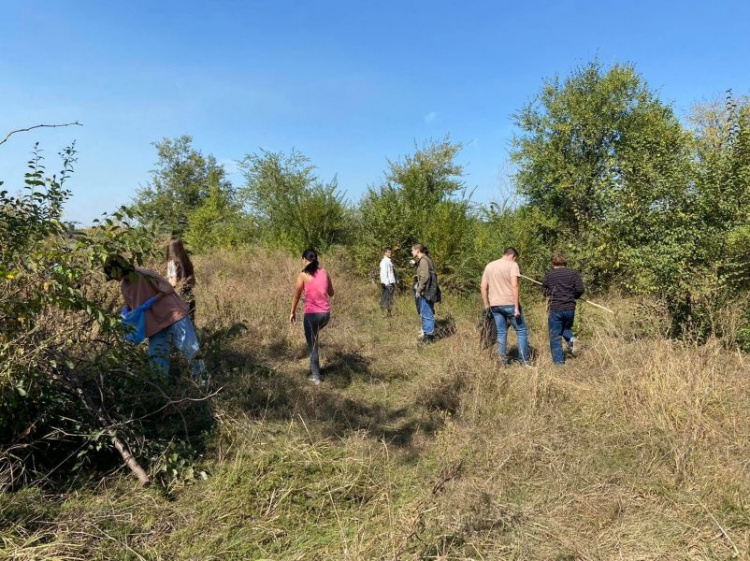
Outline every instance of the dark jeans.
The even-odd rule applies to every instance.
[[[550,348],[554,364],[565,364],[565,358],[562,346],[561,338],[564,338],[569,345],[574,336],[572,331],[575,315],[575,310],[562,310],[558,311],[550,311],[548,317],[548,323]]]
[[[517,317],[514,314],[515,308],[512,304],[507,306],[494,306],[490,308],[496,324],[497,330],[498,353],[501,361],[507,363],[506,351],[507,343],[507,332],[508,324],[512,325],[517,334],[518,355],[520,364],[524,364],[530,359],[528,340],[528,329],[522,313]]]
[[[330,313],[306,313],[304,316],[304,330],[310,358],[310,364],[311,372],[314,377],[320,377],[319,350],[319,332],[329,321],[330,317]]]
[[[384,310],[391,311],[393,303],[394,284],[388,284],[388,285],[381,283],[382,292],[381,294],[380,307]]]

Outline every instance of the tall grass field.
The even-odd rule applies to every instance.
[[[668,323],[659,306],[649,301],[597,295],[615,315],[579,304],[576,327],[584,349],[560,368],[551,364],[544,304],[536,286],[523,284],[521,298],[529,324],[535,367],[500,366],[494,352],[479,347],[480,298],[447,295],[437,307],[438,337],[434,345],[418,344],[419,320],[409,291],[399,294],[393,318],[385,318],[378,306],[379,286],[353,274],[347,255],[320,256],[336,287],[331,323],[322,332],[323,385],[316,387],[307,381],[307,359],[301,322],[292,327],[288,321],[292,287],[301,262],[283,254],[248,249],[213,253],[196,259],[197,325],[200,331],[228,334],[218,353],[206,345],[213,371],[210,417],[189,458],[177,453],[157,483],[145,488],[124,468],[80,481],[52,494],[40,485],[0,495],[0,558],[24,560],[458,560],[741,559],[750,557],[750,364],[748,357],[711,340],[701,345],[666,338]],[[176,430],[175,442],[186,440]]]

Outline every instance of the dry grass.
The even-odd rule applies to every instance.
[[[210,474],[206,481],[184,481],[167,497],[155,489],[139,489],[127,476],[114,475],[97,486],[50,498],[34,490],[0,498],[3,540],[0,558],[38,559],[713,559],[744,558],[750,555],[750,486],[747,472],[750,396],[747,358],[711,342],[698,348],[664,339],[664,318],[657,308],[618,299],[606,303],[617,310],[615,318],[585,307],[579,315],[579,331],[585,343],[583,355],[555,368],[549,359],[543,307],[528,294],[525,299],[538,368],[500,367],[489,353],[480,351],[475,327],[479,317],[476,300],[448,297],[437,313],[447,336],[428,348],[417,345],[418,320],[410,296],[399,297],[395,318],[384,319],[377,308],[377,288],[347,274],[345,258],[327,260],[337,290],[332,320],[323,337],[324,384],[318,389],[307,384],[303,328],[288,326],[290,292],[299,262],[282,256],[249,251],[241,254],[219,253],[199,260],[198,325],[229,329],[243,323],[248,329],[224,346],[215,361],[216,382],[225,388],[214,410],[217,425],[200,467]]]

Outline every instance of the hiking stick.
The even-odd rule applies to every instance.
[[[614,315],[614,311],[606,307],[591,301],[581,298],[580,300],[586,303],[601,309]],[[532,278],[528,277],[524,275],[519,275],[523,278],[536,284],[541,286],[542,283]]]

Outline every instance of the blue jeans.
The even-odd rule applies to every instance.
[[[417,306],[420,314],[423,334],[427,336],[434,336],[434,303],[429,302],[424,298],[418,295],[417,300]]]
[[[319,347],[319,333],[322,328],[326,326],[330,318],[330,313],[305,313],[303,322],[304,330],[310,358],[310,367],[313,378],[320,378]]]
[[[205,365],[203,361],[195,358],[200,352],[199,343],[190,317],[186,316],[164,329],[149,337],[149,355],[152,368],[159,373],[167,380],[170,366],[170,347],[173,346],[189,361],[193,378],[198,383],[205,375]]]
[[[515,307],[511,305],[509,306],[494,306],[490,308],[497,328],[498,353],[500,358],[503,363],[507,363],[506,351],[507,345],[507,336],[508,324],[512,325],[517,335],[519,362],[524,365],[529,359],[528,332],[527,326],[522,313],[517,317],[514,315]]]
[[[565,364],[565,358],[560,338],[564,338],[569,346],[574,336],[572,330],[575,314],[575,310],[562,310],[560,311],[550,311],[548,317],[548,323],[550,348],[554,364]]]

